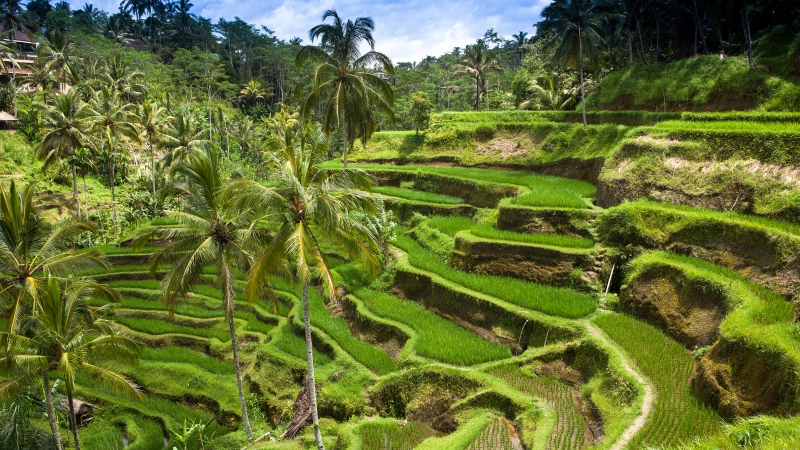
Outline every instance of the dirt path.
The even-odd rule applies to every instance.
[[[642,429],[650,412],[655,399],[655,394],[652,386],[649,381],[645,380],[628,362],[628,358],[622,353],[617,345],[611,343],[608,337],[592,323],[587,321],[586,324],[591,335],[603,342],[618,355],[624,369],[640,383],[644,386],[645,393],[642,404],[641,412],[636,418],[631,425],[626,428],[618,440],[611,448],[611,450],[620,450],[624,449],[638,431]]]

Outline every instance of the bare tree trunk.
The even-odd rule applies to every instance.
[[[83,177],[83,184],[85,203],[84,201],[84,206],[86,221],[89,222],[89,210],[88,195],[88,191],[86,185],[86,176],[84,173]],[[91,232],[87,230],[88,244],[90,248],[92,245]]]
[[[749,17],[747,10],[747,1],[743,1],[742,18],[744,31],[744,35],[747,47],[748,55],[748,60],[751,71],[756,69],[753,58],[752,43],[752,39],[750,30]]]
[[[112,205],[112,212],[113,224],[116,237],[117,215],[117,211],[115,199],[115,163],[113,155],[112,159],[110,171],[110,189]]]
[[[701,20],[698,9],[696,0],[693,0],[694,11],[695,19],[697,27],[697,33],[699,33],[700,39],[704,50],[704,54],[708,54],[707,40],[706,42],[705,34],[703,31]],[[697,46],[695,42],[695,51]],[[694,52],[697,53],[697,51]]]
[[[583,59],[582,54],[582,42],[581,31],[579,28],[579,58],[578,62],[579,68],[579,74],[581,90],[581,100],[582,114],[583,124],[585,128],[587,125],[586,111],[585,98],[584,75]]]
[[[633,36],[632,31],[629,27],[628,37],[628,41],[629,59],[629,65],[633,65]]]
[[[638,38],[639,38],[640,49],[642,57],[643,63],[648,64],[645,51],[643,44],[642,35],[640,25],[640,23],[637,16],[636,22]]]
[[[72,391],[68,384],[67,386],[67,390],[69,413],[69,417],[72,430],[73,436],[75,443],[75,450],[80,450],[80,446],[78,434],[75,414],[73,402]]]
[[[479,76],[476,76],[476,105],[475,107],[476,111],[480,111],[480,80]]]
[[[59,430],[55,413],[51,391],[48,372],[45,368],[42,375],[45,398],[47,407],[47,414],[53,436],[58,450],[62,450],[64,449]]]
[[[343,167],[347,169],[347,160],[348,142],[347,129],[346,116],[344,110],[342,113],[342,118],[343,140]]]
[[[78,220],[81,216],[81,211],[80,200],[78,195],[77,174],[77,169],[75,163],[73,162],[71,167],[72,171],[73,185],[73,199],[76,204],[76,209]]]
[[[315,438],[318,450],[324,450],[324,445],[319,427],[319,420],[317,406],[317,401],[313,357],[313,351],[310,318],[308,294],[308,282],[303,282],[302,288],[304,315],[304,322],[307,358],[308,370],[308,386],[312,417],[312,425],[314,429]]]
[[[249,420],[243,388],[239,358],[238,352],[238,348],[232,311],[229,318],[228,318],[233,354],[234,363],[237,381],[242,416],[242,420],[244,424],[246,436],[250,440],[252,440],[253,436]]]

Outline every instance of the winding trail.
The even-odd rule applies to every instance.
[[[617,345],[612,343],[608,337],[599,329],[594,324],[587,320],[585,323],[590,334],[594,337],[600,340],[616,353],[624,369],[640,383],[644,386],[645,393],[643,398],[641,412],[636,418],[633,423],[624,430],[620,437],[610,450],[623,450],[639,430],[643,428],[649,415],[655,400],[655,394],[651,384],[629,364],[627,356],[621,351]]]

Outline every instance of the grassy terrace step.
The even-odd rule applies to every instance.
[[[409,263],[415,267],[436,274],[451,282],[471,290],[492,296],[521,307],[555,316],[575,319],[586,316],[595,310],[596,300],[590,296],[566,289],[540,285],[525,281],[509,278],[463,272],[449,266],[434,255],[424,249],[411,239],[405,236],[399,236],[395,244],[409,255]]]
[[[583,270],[593,270],[595,264],[591,248],[574,248],[492,239],[476,236],[471,232],[463,231],[456,234],[454,247],[450,260],[450,266],[464,271],[526,280],[545,285],[567,287],[588,291],[592,289],[591,284],[583,278]],[[521,235],[526,237],[539,236],[552,237],[551,242],[564,240],[568,243],[574,243],[563,236],[543,235]]]
[[[429,426],[420,422],[408,421],[404,423],[395,419],[381,418],[376,418],[362,422],[355,426],[354,432],[360,442],[354,447],[363,450],[386,450],[387,448],[398,449],[414,448],[426,438],[441,434]]]
[[[631,244],[648,248],[669,250],[693,256],[728,267],[746,276],[751,280],[789,298],[796,293],[800,276],[800,258],[794,257],[800,250],[800,226],[736,213],[729,213],[682,206],[667,205],[648,201],[639,201],[625,204],[607,210],[598,221],[598,234],[602,242],[623,246]]]
[[[451,196],[397,187],[387,186],[379,186],[372,189],[375,192],[389,197],[393,197],[427,203],[443,204],[460,205],[465,203],[462,199]]]
[[[482,238],[503,241],[515,242],[527,244],[554,247],[564,249],[591,249],[595,245],[593,239],[557,234],[535,234],[521,233],[499,229],[490,225],[478,225],[470,229],[469,233],[474,236]]]
[[[391,295],[368,289],[361,289],[349,298],[354,303],[361,314],[376,316],[377,320],[388,320],[406,332],[411,338],[406,344],[404,352],[449,364],[467,366],[511,357],[511,352],[507,347],[489,342],[443,318],[429,311],[415,302],[400,299]]]
[[[588,429],[579,406],[574,397],[573,389],[557,378],[552,376],[532,376],[521,373],[517,367],[515,371],[505,367],[489,373],[504,380],[511,386],[520,391],[544,400],[553,408],[555,415],[555,426],[547,441],[545,449],[560,450],[571,450],[584,448],[592,443],[591,434]]]
[[[693,356],[679,343],[671,339],[653,326],[624,315],[610,313],[601,315],[592,320],[627,353],[643,374],[652,382],[656,392],[656,401],[643,429],[639,431],[630,444],[630,448],[638,448],[677,445],[714,432],[720,428],[720,418],[716,413],[693,395],[689,386],[695,363]]]
[[[463,216],[472,217],[479,211],[473,206],[465,204],[444,204],[430,203],[393,197],[382,196],[387,209],[391,210],[400,221],[407,221],[416,213],[428,216],[438,215],[439,216]]]
[[[512,203],[509,198],[500,202],[498,212],[497,229],[507,231],[531,234],[558,234],[576,237],[592,238],[593,223],[600,211],[596,209],[556,208],[544,207],[530,207]]]
[[[693,287],[688,294],[696,305],[718,303],[726,314],[723,321],[709,324],[718,331],[719,339],[701,360],[695,382],[695,387],[699,395],[717,408],[725,417],[744,416],[762,413],[792,414],[800,411],[800,398],[792,386],[796,385],[800,368],[800,342],[794,322],[796,308],[779,296],[751,282],[732,271],[697,259],[660,252],[654,252],[642,256],[633,262],[627,283],[630,287],[623,291],[623,304],[630,303],[630,309],[637,310],[633,292],[640,282],[646,283],[643,288],[658,281],[663,298],[655,307],[665,309],[656,316],[668,319],[654,322],[683,338],[684,330],[675,330],[671,321],[678,321],[670,305],[669,284]],[[691,316],[687,320],[691,322],[702,320]],[[690,305],[683,305],[681,310],[689,310]],[[766,390],[762,386],[774,386]]]

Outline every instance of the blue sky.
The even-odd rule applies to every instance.
[[[237,16],[250,23],[266,26],[275,31],[278,37],[287,40],[295,36],[301,37],[308,45],[308,29],[320,22],[322,12],[334,7],[344,19],[354,19],[360,16],[371,16],[376,22],[375,38],[377,50],[387,54],[396,62],[407,61],[417,61],[428,55],[438,56],[457,46],[462,47],[481,37],[487,29],[493,28],[502,36],[507,38],[521,30],[533,35],[532,25],[539,20],[540,12],[551,0],[460,1],[456,0],[391,0],[385,1],[351,0],[194,0],[193,12],[210,18],[215,22],[221,17],[232,19]],[[119,0],[70,0],[75,9],[87,2],[107,11],[117,11]]]

